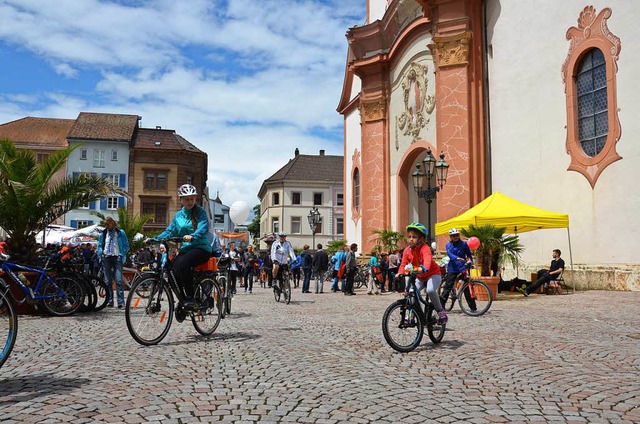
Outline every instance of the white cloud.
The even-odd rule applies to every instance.
[[[170,0],[147,1],[129,5],[97,0],[43,2],[38,0],[0,0],[0,14],[4,22],[0,29],[0,43],[31,52],[63,77],[82,81],[86,74],[98,75],[94,92],[44,85],[37,94],[0,95],[0,119],[4,122],[26,116],[75,118],[80,111],[137,114],[142,116],[142,126],[174,129],[209,155],[209,185],[213,197],[217,189],[226,204],[242,199],[253,205],[257,203],[256,195],[262,182],[292,158],[296,146],[304,154],[317,154],[320,148],[330,154],[342,154],[341,136],[329,140],[313,134],[316,128],[341,134],[342,119],[335,110],[342,87],[347,44],[344,34],[350,26],[362,22],[365,10],[363,0],[292,0],[262,1],[246,0],[177,2]]]

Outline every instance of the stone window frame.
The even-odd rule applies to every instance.
[[[593,189],[599,176],[607,166],[622,158],[616,151],[616,145],[621,135],[621,127],[618,114],[616,77],[617,71],[617,62],[621,48],[620,39],[609,31],[606,22],[612,13],[611,8],[605,8],[596,15],[594,6],[587,6],[582,11],[578,19],[578,27],[572,27],[567,30],[566,37],[570,42],[569,52],[562,68],[562,75],[565,88],[567,115],[567,131],[566,150],[572,161],[567,169],[583,174]],[[583,58],[594,48],[601,50],[605,58],[607,78],[608,133],[605,145],[599,153],[592,157],[588,156],[583,150],[579,142],[576,76]]]

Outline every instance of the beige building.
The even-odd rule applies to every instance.
[[[179,186],[186,183],[194,185],[200,194],[205,192],[207,177],[207,154],[196,147],[173,130],[156,127],[155,129],[139,128],[134,136],[130,153],[128,187],[133,206],[133,212],[137,214],[149,214],[153,216],[152,220],[144,227],[145,231],[164,229],[170,222],[175,213],[182,207],[177,196],[177,190]]]
[[[330,240],[344,239],[344,217],[343,178],[344,158],[340,156],[326,155],[324,150],[320,150],[319,155],[302,155],[296,148],[294,158],[262,183],[258,196],[261,203],[260,234],[267,235],[282,231],[288,234],[287,238],[296,249],[301,249],[304,244],[312,245],[315,238],[315,244],[320,243],[324,245]],[[312,232],[308,217],[313,208],[318,208],[320,222],[316,228],[315,237]],[[261,242],[260,248],[267,248],[266,244]]]

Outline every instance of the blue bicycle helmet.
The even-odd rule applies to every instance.
[[[415,222],[410,224],[406,227],[406,231],[408,231],[411,229],[415,230],[421,233],[426,237],[427,237],[427,229],[423,224],[418,222]]]

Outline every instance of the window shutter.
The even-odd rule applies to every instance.
[[[121,208],[119,207],[124,207],[125,205],[125,198],[123,197],[118,197],[118,207]]]
[[[78,220],[71,220],[70,222],[70,226],[77,229],[78,228],[77,221]]]
[[[125,188],[126,186],[126,174],[120,174],[119,177],[119,187],[121,188]]]
[[[100,209],[102,210],[106,210],[107,208],[107,201],[104,197],[100,199]]]
[[[89,208],[92,209],[96,209],[96,205],[97,206],[95,201],[91,202],[90,201]]]

